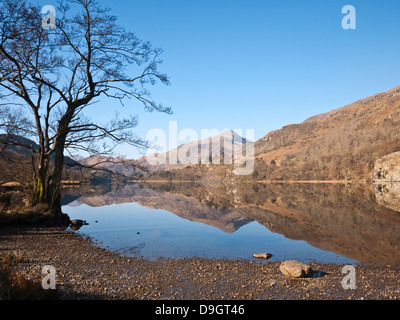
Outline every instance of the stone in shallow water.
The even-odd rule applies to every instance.
[[[74,225],[83,225],[84,223],[84,221],[83,220],[75,219],[73,220],[71,220],[71,224]]]
[[[280,271],[286,276],[296,278],[303,278],[310,277],[313,275],[313,271],[310,266],[294,260],[289,260],[281,263],[280,267]]]
[[[272,257],[272,254],[270,253],[260,253],[258,254],[253,254],[253,258],[260,259],[264,259],[266,260]]]
[[[74,220],[70,220],[70,226],[69,226],[72,230],[77,231],[84,225],[88,225],[88,224],[85,220],[75,219]]]

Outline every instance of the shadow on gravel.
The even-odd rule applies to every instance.
[[[328,273],[323,271],[317,270],[313,270],[313,274],[312,278],[318,278],[328,275]]]

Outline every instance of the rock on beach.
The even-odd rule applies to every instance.
[[[280,267],[280,271],[286,276],[296,278],[303,278],[310,277],[313,275],[313,271],[309,265],[307,265],[295,260],[289,260],[281,263]]]

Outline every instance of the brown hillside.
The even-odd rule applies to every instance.
[[[300,124],[289,125],[269,133],[255,143],[256,169],[260,179],[321,180],[352,179],[369,179],[372,174],[374,161],[383,156],[400,150],[400,86],[390,90],[358,101],[330,112],[312,117]]]

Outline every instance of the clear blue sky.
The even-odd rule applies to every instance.
[[[145,112],[140,104],[130,100],[120,114],[139,114],[140,120],[137,132],[143,138],[150,129],[161,128],[167,132],[169,121],[178,120],[178,130],[192,128],[200,134],[200,129],[255,129],[255,139],[261,138],[270,131],[292,123],[298,123],[313,115],[329,111],[370,95],[390,89],[400,84],[400,1],[396,0],[301,0],[229,0],[144,0],[140,1],[124,0],[109,1],[99,0],[112,9],[111,13],[119,17],[119,23],[154,45],[164,49],[163,60],[160,70],[167,73],[171,79],[171,86],[157,85],[150,88],[155,100],[173,108],[174,115]],[[346,5],[353,5],[357,11],[356,30],[344,30],[341,23],[344,16],[341,8]],[[87,115],[101,119],[114,114],[114,107],[100,103]],[[136,153],[128,151],[127,155],[131,157]]]

